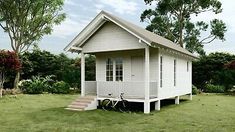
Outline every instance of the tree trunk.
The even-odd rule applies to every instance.
[[[20,78],[20,71],[18,70],[17,69],[15,78],[14,83],[14,88],[17,89],[19,88],[18,85]],[[18,59],[20,59],[19,56],[18,51],[14,51],[16,52],[16,59],[20,60]]]
[[[3,86],[5,79],[3,71],[0,71],[0,98],[2,98]]]
[[[2,98],[2,94],[3,88],[1,86],[0,91],[0,98]]]
[[[183,24],[184,20],[182,14],[182,6],[181,9],[178,19],[180,25],[179,26],[179,43],[182,48],[183,48]]]
[[[18,85],[20,78],[20,73],[21,72],[17,71],[14,82],[14,88],[17,89],[19,88]]]
[[[182,48],[183,48],[183,32],[184,31],[180,30],[180,34],[179,43]]]

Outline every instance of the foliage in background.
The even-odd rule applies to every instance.
[[[201,56],[200,59],[194,62],[193,63],[193,84],[199,88],[200,89],[205,90],[205,85],[207,84],[222,85],[225,87],[225,91],[226,91],[232,87],[234,84],[235,86],[235,71],[230,69],[228,69],[226,68],[226,64],[227,64],[233,60],[235,60],[235,55],[234,55],[227,53],[223,53],[215,52],[217,53],[212,53],[206,56]]]
[[[140,17],[142,22],[148,22],[148,26],[145,28],[148,30],[166,38],[178,44],[182,47],[184,47],[191,52],[195,52],[201,54],[205,54],[203,49],[204,45],[210,43],[216,39],[224,41],[225,40],[224,33],[227,31],[225,23],[221,20],[215,19],[211,20],[209,24],[203,21],[196,21],[196,22],[191,19],[192,17],[205,12],[212,12],[218,14],[222,12],[222,3],[218,0],[144,0],[145,4],[149,5],[154,4],[155,8],[153,9],[148,9],[143,12]],[[202,36],[207,30],[208,36]]]
[[[51,77],[53,76],[46,76],[45,78],[38,76],[33,76],[31,80],[24,80],[20,81],[19,86],[19,87],[22,91],[23,93],[32,94],[42,94],[43,92],[47,92],[51,87],[51,86],[50,82],[52,81]]]
[[[225,67],[226,69],[235,70],[235,60],[234,60],[230,62],[226,64],[225,63]]]
[[[57,25],[61,23],[65,18],[65,13],[62,12],[63,8],[64,0],[0,0],[0,27],[8,34],[10,41],[10,45],[17,55],[17,59],[18,58],[20,53],[27,51],[30,46],[40,40],[44,35],[51,34],[53,29],[52,29],[54,25]],[[17,72],[14,83],[14,87],[16,88],[20,78],[20,72]]]
[[[224,93],[225,91],[225,87],[220,85],[206,84],[205,87],[205,92],[210,93]]]
[[[63,81],[55,81],[53,78],[53,76],[48,76],[44,77],[38,76],[33,76],[32,79],[24,80],[20,81],[19,86],[23,93],[30,94],[36,94],[49,93],[64,94],[68,94],[70,91],[70,85],[67,83]]]
[[[48,92],[52,93],[61,94],[68,94],[70,91],[70,85],[67,83],[63,81],[61,81],[53,83],[52,88],[51,86],[51,90],[50,88]]]
[[[197,95],[199,92],[199,91],[196,86],[192,85],[192,93],[193,95]]]
[[[1,50],[0,53],[0,97],[2,97],[2,90],[7,77],[5,76],[6,72],[14,72],[19,70],[21,66],[19,59],[17,57],[16,53],[14,52]]]
[[[67,83],[72,87],[76,88],[80,88],[80,69],[81,71],[80,64],[80,58],[73,59],[69,58],[64,54],[55,55],[47,51],[42,51],[36,47],[31,51],[33,52],[25,52],[21,57],[23,60],[22,79],[29,79],[33,76],[40,76],[44,77],[48,75],[54,75],[56,80],[61,81],[63,81]],[[89,56],[86,56],[86,68],[85,66],[86,72],[86,80],[95,80],[95,57],[91,55],[87,55]]]

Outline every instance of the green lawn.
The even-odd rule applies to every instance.
[[[0,132],[11,132],[20,131],[24,132],[41,131],[60,132],[69,131],[89,131],[126,132],[135,131],[133,132],[142,131],[193,131],[197,132],[202,131],[208,132],[209,131],[217,132],[231,131],[229,132],[235,131],[235,96],[217,95],[211,94],[213,95],[200,95],[193,97],[193,101],[184,101],[177,105],[172,104],[163,106],[160,112],[152,111],[151,114],[147,115],[140,113],[122,113],[110,111],[96,110],[94,111],[78,112],[64,110],[64,107],[78,96],[72,95],[20,95],[16,98],[10,97],[5,97],[0,100]]]

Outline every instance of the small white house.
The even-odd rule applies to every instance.
[[[65,51],[76,52],[81,55],[81,96],[95,95],[95,102],[108,98],[108,94],[113,94],[113,99],[117,98],[122,93],[124,93],[124,98],[130,102],[144,102],[144,113],[150,113],[150,102],[155,102],[155,109],[160,111],[160,101],[169,98],[175,98],[175,103],[179,105],[179,96],[188,94],[192,100],[192,60],[196,58],[193,54],[169,40],[155,34],[122,19],[103,11],[101,11],[71,42],[65,49]],[[96,56],[96,81],[85,81],[85,54],[91,54]],[[76,110],[76,108],[86,110],[89,104],[84,105],[83,107],[79,106],[80,103],[73,103],[70,107]],[[91,109],[95,109],[94,105]]]

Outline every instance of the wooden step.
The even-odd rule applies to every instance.
[[[78,100],[91,101],[95,100],[93,99],[95,98],[77,98],[79,99],[75,99]]]
[[[95,101],[96,101],[96,96],[82,96],[84,97],[80,97],[78,98],[69,105],[64,109],[70,110],[77,111],[92,110],[97,108],[97,105]]]
[[[68,108],[74,108],[79,109],[83,109],[87,106],[81,105],[69,105]]]
[[[84,111],[84,109],[71,108],[65,108],[66,110],[79,111]]]
[[[72,102],[71,105],[78,105],[83,106],[87,106],[90,102],[89,103],[85,102]]]
[[[82,96],[78,98],[89,99],[95,100],[93,99],[97,97],[95,96]]]
[[[76,102],[87,103],[91,103],[93,101],[87,100],[80,100],[78,99],[73,102]]]

